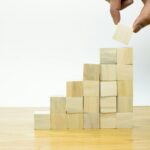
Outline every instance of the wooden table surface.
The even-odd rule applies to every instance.
[[[33,113],[35,110],[39,110],[39,108],[0,108],[0,150],[150,150],[150,107],[134,107],[134,129],[116,129],[82,130],[76,130],[54,131],[34,131],[33,126],[34,126]],[[40,110],[47,110],[47,108],[40,108]]]

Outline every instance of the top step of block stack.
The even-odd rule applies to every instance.
[[[133,61],[133,52],[132,48],[100,48],[100,64],[84,64],[83,77],[83,81],[68,81],[66,84],[66,97],[51,97],[50,102],[50,129],[72,129],[76,128],[80,129],[85,128],[131,128],[132,126],[133,97],[133,65],[132,67]]]

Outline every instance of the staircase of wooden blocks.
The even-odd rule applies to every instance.
[[[132,123],[133,101],[133,60],[132,55],[133,51],[132,48],[101,48],[100,51],[100,64],[84,64],[83,77],[83,81],[68,81],[66,84],[66,97],[50,97],[50,112],[35,112],[34,116],[35,124],[35,129],[84,129],[91,128],[95,129],[102,128],[132,128]]]

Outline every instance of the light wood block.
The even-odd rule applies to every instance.
[[[116,97],[101,97],[100,102],[100,107],[101,113],[111,113],[116,112]]]
[[[84,64],[83,81],[84,80],[90,80],[99,81],[100,75],[100,65],[98,64]]]
[[[99,96],[99,94],[100,82],[98,81],[84,81],[83,84],[83,95],[86,96],[93,96],[91,97],[95,96]]]
[[[45,130],[50,129],[50,115],[49,111],[36,111],[34,114],[34,129],[39,130]]]
[[[133,112],[133,97],[120,97],[120,95],[117,99],[117,112]]]
[[[99,104],[100,100],[99,102],[99,97],[84,97],[84,113],[99,113]]]
[[[125,25],[119,24],[118,24],[116,28],[116,30],[113,36],[113,39],[118,41],[122,43],[127,45],[129,42],[133,32],[132,28],[129,27]]]
[[[66,109],[67,113],[83,113],[83,97],[67,97],[66,100]]]
[[[132,97],[133,97],[133,81],[131,80],[125,80],[123,81],[119,81],[117,82],[118,88],[118,96]]]
[[[51,97],[50,100],[50,110],[51,114],[54,113],[66,113],[66,98],[64,97]]]
[[[101,64],[116,64],[117,62],[117,49],[115,48],[101,48],[100,51],[100,60]]]
[[[101,81],[111,81],[109,80],[113,81],[111,80],[117,80],[117,75],[116,71],[117,73],[117,68],[115,64],[102,64],[101,67]]]
[[[83,114],[67,114],[67,125],[69,129],[83,129]]]
[[[133,113],[117,113],[117,128],[132,128],[133,124]]]
[[[65,84],[67,84],[66,87],[66,93],[67,97],[79,97],[83,96],[83,85],[82,81],[69,81]]]
[[[65,114],[51,114],[51,129],[66,129],[67,127],[67,115]]]
[[[117,65],[117,80],[133,80],[133,66],[131,65]]]
[[[105,96],[117,96],[117,82],[115,81],[107,81],[109,82],[102,81],[101,84],[101,92],[100,92],[102,97]]]
[[[100,127],[103,128],[116,128],[116,113],[107,113],[109,114],[105,113],[107,114],[100,114]]]
[[[90,128],[98,129],[99,127],[99,113],[85,113],[84,116],[84,128],[87,129],[92,129]]]
[[[131,48],[126,48],[128,47],[124,48],[118,48],[117,51],[117,64],[124,64],[129,65],[133,64],[133,49]]]

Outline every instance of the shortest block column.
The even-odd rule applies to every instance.
[[[50,115],[49,111],[37,111],[35,112],[34,113],[34,128],[38,130],[41,130],[46,129],[44,130],[49,129],[50,129]]]

